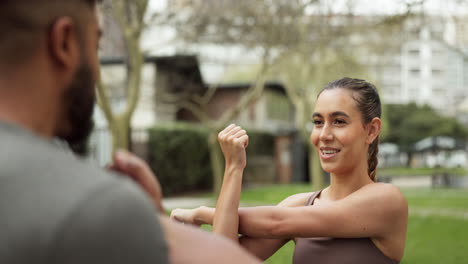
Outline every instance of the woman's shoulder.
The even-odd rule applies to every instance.
[[[376,203],[376,202],[385,207],[394,209],[398,211],[407,210],[408,205],[406,199],[398,187],[388,183],[374,183],[363,186],[362,188],[355,192],[355,195],[359,195],[363,199]]]
[[[314,192],[306,192],[304,193],[300,193],[292,195],[286,198],[279,203],[278,206],[289,207],[305,206],[310,197],[316,193]]]
[[[403,194],[402,193],[399,188],[392,184],[388,183],[381,183],[377,182],[375,183],[367,184],[357,191],[361,191],[368,193],[376,193],[385,196],[400,197],[404,198]]]

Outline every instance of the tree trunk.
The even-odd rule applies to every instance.
[[[412,151],[407,151],[407,158],[406,167],[407,167],[411,168],[412,163],[413,153]]]
[[[128,150],[129,148],[129,129],[130,125],[129,118],[123,117],[117,117],[111,125],[112,141],[112,153],[116,153],[114,152],[119,149],[123,149]]]
[[[308,157],[309,165],[309,175],[312,188],[312,190],[320,190],[324,188],[324,183],[323,172],[320,163],[319,157],[312,144],[308,143],[309,159]]]
[[[215,132],[210,132],[208,139],[209,148],[210,152],[210,159],[213,176],[213,193],[217,195],[220,191],[223,179],[223,168],[224,166],[222,154],[219,145],[218,147],[217,137],[217,133]]]

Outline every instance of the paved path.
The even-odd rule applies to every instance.
[[[391,181],[392,184],[398,187],[431,187],[432,182],[431,180],[431,176],[400,176],[398,177],[393,177]]]
[[[215,202],[208,198],[204,198],[184,197],[176,197],[172,198],[164,198],[163,201],[163,205],[165,209],[170,210],[177,208],[186,208],[184,209],[194,208],[198,207],[202,205],[207,206],[214,206]]]

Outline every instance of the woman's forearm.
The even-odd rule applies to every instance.
[[[238,231],[239,219],[238,212],[242,180],[243,168],[226,166],[226,169],[220,194],[216,206],[213,219],[213,232],[227,237],[235,241],[238,241]]]
[[[275,224],[281,219],[277,216],[281,210],[281,207],[275,206],[260,206],[258,207],[246,207],[238,209],[239,223],[238,233],[254,238],[270,238],[278,236],[274,229]],[[202,206],[196,209],[195,217],[195,224],[207,224],[212,225],[216,209],[208,207]]]
[[[277,251],[281,246],[285,244],[289,239],[264,239],[260,237],[266,237],[267,235],[257,237],[249,236],[251,237],[243,236],[239,237],[239,242],[245,249],[258,257],[263,260],[265,260]],[[214,216],[216,209],[203,206],[195,209],[194,220],[195,218],[195,224],[199,225],[204,224],[212,224]],[[253,208],[242,208],[238,209],[240,221],[241,224],[244,223],[248,225],[248,217],[255,217],[255,215],[247,211],[251,209],[260,208],[258,207]],[[264,220],[263,224],[259,222],[257,223],[259,226],[252,227],[256,230],[264,230],[269,227],[264,225],[268,223]],[[246,229],[244,233],[249,233],[253,234],[254,232]],[[274,209],[275,205],[270,208]]]
[[[249,237],[262,238],[287,238],[281,236],[279,228],[281,227],[279,223],[284,219],[282,217],[283,213],[282,211],[287,210],[287,208],[278,206],[260,206],[258,207],[240,208],[238,212],[239,216],[239,234],[245,235]]]

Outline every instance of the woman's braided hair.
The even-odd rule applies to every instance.
[[[376,117],[380,118],[382,113],[380,99],[376,87],[372,84],[364,80],[345,77],[341,79],[331,82],[325,86],[319,94],[325,90],[329,90],[337,88],[346,89],[354,92],[352,97],[356,101],[358,109],[361,113],[364,125],[368,124]],[[369,145],[368,154],[368,173],[370,178],[374,181],[376,181],[376,173],[378,162],[378,152],[379,136]]]

